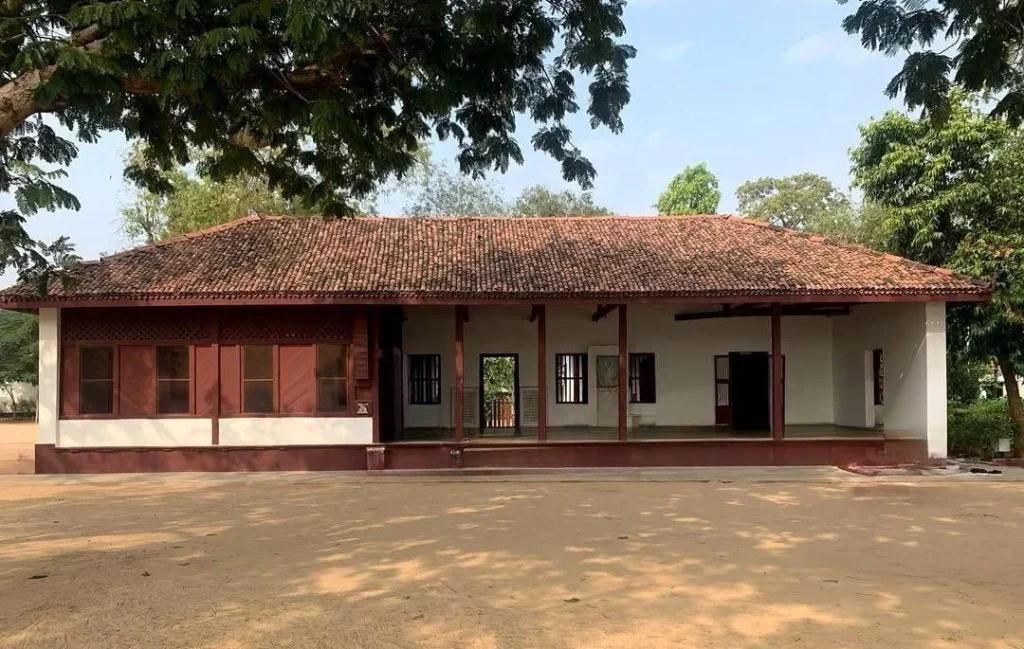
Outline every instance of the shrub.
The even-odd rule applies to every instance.
[[[948,410],[948,446],[949,454],[954,457],[974,457],[991,458],[994,452],[996,441],[1001,438],[1014,438],[1014,428],[1005,399],[992,399],[979,401],[969,405],[950,404]]]

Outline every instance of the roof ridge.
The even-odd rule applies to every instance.
[[[806,232],[771,224],[766,221],[737,214],[727,215],[722,216],[741,223],[769,229],[784,235],[805,238],[813,242],[828,245],[881,257],[886,260],[911,266],[921,270],[947,276],[985,286],[990,286],[991,282],[971,277],[948,268],[923,263],[901,256],[876,250],[861,244],[849,243],[823,235]]]

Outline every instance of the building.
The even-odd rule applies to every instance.
[[[73,282],[41,296],[20,285],[0,292],[0,305],[40,314],[39,437],[36,456],[39,472],[211,470],[814,464],[919,459],[946,454],[945,303],[989,300],[990,286],[944,270],[735,217],[682,217],[357,219],[313,220],[253,217],[83,264],[72,272]]]

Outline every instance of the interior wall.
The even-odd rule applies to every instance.
[[[628,337],[630,353],[655,353],[657,403],[629,405],[629,425],[714,425],[714,356],[743,351],[768,351],[770,347],[770,325],[768,317],[728,318],[675,322],[674,315],[685,308],[680,306],[629,306]],[[618,347],[618,316],[614,311],[595,323],[592,319],[596,306],[548,306],[547,315],[548,426],[597,426],[596,355],[603,349]],[[784,317],[782,324],[783,353],[786,357],[786,421],[792,424],[833,422],[832,366],[832,319],[823,317]],[[536,322],[529,322],[530,307],[470,307],[465,330],[465,383],[467,390],[478,387],[480,353],[519,353],[521,388],[536,387]],[[441,405],[409,405],[407,395],[403,405],[406,427],[450,427],[454,378],[454,307],[409,307],[405,309],[403,385],[408,386],[408,354],[441,354],[442,400]],[[588,353],[588,404],[555,404],[555,355],[561,353]],[[711,310],[714,306],[696,305],[687,308],[692,311]]]
[[[884,375],[884,405],[880,408],[887,438],[929,439],[929,452],[933,455],[944,455],[946,442],[945,310],[945,303],[929,302],[861,305],[853,307],[849,317],[836,319],[833,340],[835,412],[836,425],[857,426],[874,425],[875,415],[872,394],[872,368],[867,359],[871,350],[882,348]]]

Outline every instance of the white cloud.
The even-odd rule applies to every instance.
[[[668,62],[676,61],[684,56],[693,46],[693,42],[688,40],[684,40],[657,48],[655,51],[656,55],[660,60]]]
[[[873,57],[873,53],[863,48],[857,39],[842,32],[826,31],[809,35],[788,48],[783,55],[783,60],[787,63],[800,65],[821,62],[834,62],[846,65],[860,65]]]

